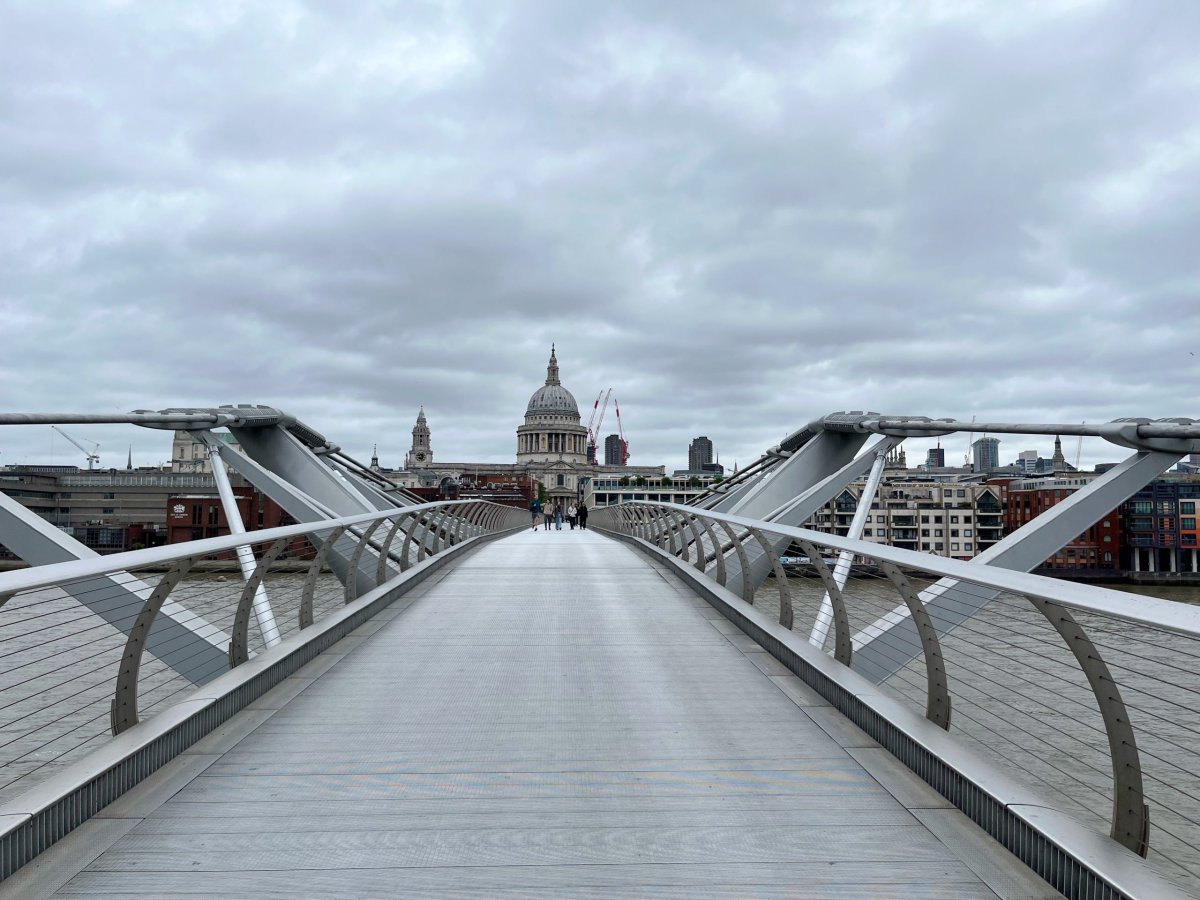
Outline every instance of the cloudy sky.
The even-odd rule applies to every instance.
[[[0,21],[0,411],[118,412],[171,406],[263,402],[289,411],[364,459],[377,442],[383,465],[400,465],[419,403],[426,406],[438,459],[510,461],[527,398],[542,382],[551,341],[586,420],[599,391],[614,388],[635,463],[683,466],[690,437],[709,435],[725,463],[746,462],[808,420],[840,408],[999,420],[1101,421],[1124,415],[1200,415],[1200,5],[1178,2],[617,2],[72,2],[6,0]],[[103,465],[156,463],[170,455],[164,435],[138,428],[67,428],[102,447]],[[0,464],[83,458],[44,427],[0,429]],[[1027,447],[1050,451],[1049,440],[1005,438],[1002,460]],[[1122,455],[1099,442],[1084,445],[1083,463]]]

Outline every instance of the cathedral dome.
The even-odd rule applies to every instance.
[[[526,415],[544,413],[567,413],[579,416],[579,411],[573,395],[561,385],[552,385],[548,384],[538,389],[531,397],[528,404]]]
[[[553,346],[548,366],[546,383],[531,395],[525,416],[552,413],[564,414],[579,417],[578,405],[570,391],[563,387],[559,378],[558,365]]]

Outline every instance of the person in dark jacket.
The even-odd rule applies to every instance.
[[[582,530],[586,530],[587,524],[588,510],[585,504],[581,501],[578,505],[576,512],[578,524]]]

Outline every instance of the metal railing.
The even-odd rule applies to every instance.
[[[0,576],[0,801],[23,792],[142,720],[182,701],[202,682],[247,662],[264,648],[299,634],[368,592],[467,538],[505,531],[524,523],[524,511],[484,501],[433,503],[14,571]],[[251,547],[255,561],[250,579],[244,581],[234,554],[238,547]],[[195,678],[195,657],[203,653],[219,661],[203,678]],[[260,608],[264,588],[270,609]]]
[[[638,502],[595,510],[594,525],[650,543],[765,613],[840,664],[868,674],[886,694],[928,719],[1062,810],[1142,856],[1166,878],[1195,892],[1200,882],[1200,607],[1028,574],[677,505]],[[947,596],[951,580],[959,597],[1000,595],[974,614],[977,604],[926,606],[931,595]],[[769,556],[772,575],[760,586],[752,576],[754,557]],[[800,564],[785,571],[775,549],[786,539]],[[874,660],[870,667],[857,666],[867,656]]]

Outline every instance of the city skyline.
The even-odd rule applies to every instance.
[[[401,5],[364,2],[347,11],[310,5],[9,4],[0,10],[5,115],[0,163],[0,401],[5,411],[111,412],[231,403],[273,404],[327,434],[358,458],[401,457],[416,408],[425,403],[446,458],[510,460],[510,435],[553,341],[583,416],[598,393],[614,388],[634,464],[682,465],[688,440],[708,433],[727,467],[746,464],[808,421],[834,411],[861,409],[985,421],[1101,422],[1124,416],[1195,416],[1200,324],[1193,234],[1200,233],[1200,147],[1193,133],[1200,6],[1175,0],[1167,8],[1093,2],[906,4],[867,2],[744,9],[596,4]],[[114,466],[163,460],[163,438],[144,429],[67,428]],[[47,458],[49,430],[0,428],[0,465]],[[1121,448],[1085,440],[1082,467],[1120,458]],[[963,458],[965,435],[943,440],[948,463]],[[934,442],[907,442],[914,465]],[[53,437],[56,459],[75,459],[65,440]]]

